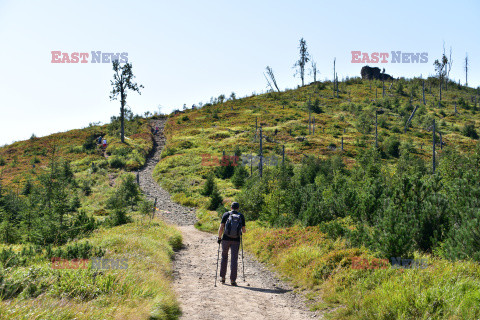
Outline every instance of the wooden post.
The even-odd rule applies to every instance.
[[[440,80],[440,84],[439,99],[439,105],[442,98],[442,80]]]
[[[426,105],[425,96],[425,81],[423,81],[422,84],[422,88],[423,100],[423,104]]]
[[[378,129],[377,131],[378,125],[378,120],[377,122],[378,113],[376,109],[375,111],[375,147],[378,148]]]
[[[339,94],[338,85],[338,75],[336,75],[336,84],[337,98],[339,98],[338,92]]]
[[[308,102],[309,116],[308,124],[309,132],[309,136],[311,133],[311,116],[310,103],[310,99]]]
[[[251,172],[250,176],[252,176],[253,171],[252,166],[252,158],[253,158],[251,154],[250,161],[250,166]]]
[[[136,176],[137,184],[140,185],[139,178],[139,173],[137,170]]]
[[[377,91],[378,91],[376,86],[375,90],[376,88],[376,100],[378,98],[378,94]]]
[[[433,145],[432,161],[433,169],[433,175],[435,172],[435,164],[436,166],[435,159],[435,119],[433,119],[433,135],[432,139]]]
[[[153,212],[151,218],[152,220],[156,212],[157,202],[157,197],[155,197],[154,207],[153,208]]]
[[[262,177],[263,169],[263,160],[262,162],[263,155],[262,138],[262,127],[260,127],[260,146],[259,163],[259,169],[260,177]]]
[[[282,166],[284,164],[285,156],[285,147],[283,144],[282,149]]]
[[[343,153],[344,148],[343,147],[343,137],[342,135],[341,142],[341,150]]]

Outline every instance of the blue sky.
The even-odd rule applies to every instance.
[[[362,65],[351,63],[351,51],[374,52],[427,52],[429,60],[427,64],[376,64],[395,77],[429,76],[434,73],[433,61],[442,55],[444,41],[447,53],[451,45],[453,62],[451,78],[465,82],[463,66],[466,51],[470,57],[469,86],[480,86],[480,46],[478,32],[480,28],[480,2],[470,1],[237,1],[0,1],[0,60],[2,64],[0,80],[0,145],[14,141],[28,139],[33,132],[38,136],[87,126],[91,122],[106,122],[119,112],[119,102],[109,100],[110,84],[113,74],[109,64],[82,64],[52,64],[51,50],[69,53],[99,51],[116,53],[127,52],[138,83],[145,86],[141,95],[130,93],[127,102],[134,114],[160,110],[165,113],[181,107],[208,101],[213,96],[235,92],[238,97],[266,91],[266,83],[263,73],[267,65],[272,67],[281,89],[296,87],[300,82],[292,68],[298,55],[298,40],[304,36],[311,56],[317,63],[321,80],[333,78],[333,58],[336,57],[338,77],[359,76]],[[313,81],[307,74],[306,82]]]

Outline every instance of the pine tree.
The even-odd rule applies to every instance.
[[[239,188],[243,186],[246,178],[249,176],[248,172],[244,166],[241,166],[239,165],[235,167],[234,173],[231,179],[232,182],[236,188]]]
[[[207,178],[202,190],[201,189],[201,194],[205,196],[209,196],[211,195],[215,185],[214,175],[211,172],[207,174]]]
[[[221,205],[223,200],[220,194],[216,185],[214,185],[212,192],[210,196],[210,200],[208,208],[210,210],[215,210]]]

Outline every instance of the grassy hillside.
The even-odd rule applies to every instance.
[[[200,207],[198,228],[216,232],[219,216],[233,199],[239,201],[248,220],[245,247],[261,260],[271,264],[301,289],[305,289],[314,309],[327,309],[332,319],[476,319],[480,314],[480,287],[478,262],[480,248],[474,237],[479,228],[477,195],[479,191],[478,105],[477,90],[450,83],[439,104],[437,79],[429,78],[426,82],[426,105],[423,105],[422,88],[420,79],[394,81],[386,85],[386,97],[382,99],[382,83],[351,79],[340,83],[339,98],[333,96],[331,83],[317,83],[293,90],[213,103],[199,109],[171,115],[166,127],[167,145],[154,173],[159,182],[182,204]],[[243,160],[259,153],[259,140],[255,138],[255,119],[263,127],[263,156],[281,156],[281,147],[285,146],[286,167],[267,166],[260,180],[256,166],[247,162],[245,167],[208,164],[210,155],[219,160],[224,152],[230,156],[237,154]],[[395,268],[390,265],[392,257],[425,259],[427,268]],[[437,175],[431,175],[433,118],[442,136],[436,135]],[[375,110],[382,110],[378,116],[378,149],[373,148],[375,141]],[[308,130],[309,108],[315,118],[315,133]],[[405,133],[405,123],[416,105],[420,105]],[[356,265],[358,259],[364,263],[359,269]],[[342,136],[345,150],[340,150]]]
[[[171,286],[171,262],[173,251],[181,246],[181,234],[174,228],[157,219],[150,221],[145,216],[153,212],[153,204],[145,200],[135,182],[135,176],[129,172],[142,166],[154,143],[147,119],[131,116],[126,123],[126,144],[120,143],[117,118],[107,125],[90,127],[22,141],[0,148],[0,319],[17,319],[45,318],[52,319],[111,319],[115,318],[142,319],[176,319],[180,313],[179,306]],[[112,259],[125,259],[128,268],[96,269],[93,264],[93,258]],[[71,262],[77,259],[87,259],[86,268],[55,268],[51,258],[61,258]],[[94,142],[99,135],[107,138],[108,146],[105,151]]]
[[[178,201],[186,205],[205,206],[208,200],[199,193],[208,172],[212,171],[214,165],[208,165],[209,156],[220,159],[224,150],[229,157],[240,153],[257,155],[259,151],[259,138],[255,139],[255,123],[263,127],[263,154],[268,157],[275,155],[281,158],[282,146],[285,146],[285,158],[297,164],[306,154],[325,159],[331,155],[340,153],[342,136],[344,141],[343,162],[350,168],[356,160],[356,156],[373,145],[375,141],[375,109],[384,110],[384,114],[378,115],[378,140],[383,159],[389,163],[395,163],[399,153],[399,142],[411,141],[413,153],[425,159],[431,159],[432,149],[432,133],[430,128],[435,117],[437,129],[442,133],[443,143],[463,151],[471,151],[478,141],[468,136],[468,124],[478,128],[480,124],[480,101],[477,97],[477,105],[471,102],[472,98],[480,95],[480,90],[465,87],[450,83],[448,90],[442,92],[442,101],[439,107],[438,94],[438,79],[430,78],[426,80],[425,107],[423,103],[421,79],[408,80],[401,79],[391,84],[385,83],[386,93],[382,99],[382,82],[355,78],[339,83],[339,97],[333,97],[332,83],[328,82],[311,84],[297,89],[270,93],[218,103],[208,104],[198,110],[187,110],[183,113],[172,114],[166,126],[167,143],[156,171],[158,181],[171,192]],[[223,197],[231,199],[238,191],[230,181],[217,181]],[[308,134],[309,107],[312,111],[311,118],[315,117],[315,134]],[[416,105],[420,105],[408,129],[404,134],[404,126]],[[437,135],[437,156],[442,153]],[[454,114],[456,102],[458,114]],[[202,166],[202,153],[205,162]]]

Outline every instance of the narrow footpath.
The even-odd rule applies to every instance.
[[[238,287],[233,287],[229,284],[228,271],[226,284],[222,285],[218,277],[217,287],[214,286],[217,261],[218,246],[215,235],[199,231],[193,226],[196,221],[194,209],[182,206],[171,201],[169,193],[158,185],[152,177],[153,169],[160,159],[160,155],[166,140],[163,134],[165,120],[152,120],[151,124],[152,128],[159,127],[160,133],[155,136],[154,148],[145,165],[139,172],[140,186],[150,200],[157,198],[158,214],[168,222],[177,225],[183,236],[184,248],[176,253],[174,263],[174,286],[181,304],[182,314],[181,319],[190,320],[195,319],[210,320],[236,318],[244,320],[261,320],[265,319],[280,320],[289,320],[318,318],[323,319],[322,313],[309,311],[302,297],[294,293],[288,285],[278,279],[276,275],[246,253],[244,257],[246,281],[243,281],[242,262],[241,255],[239,259],[239,272],[237,280]]]

